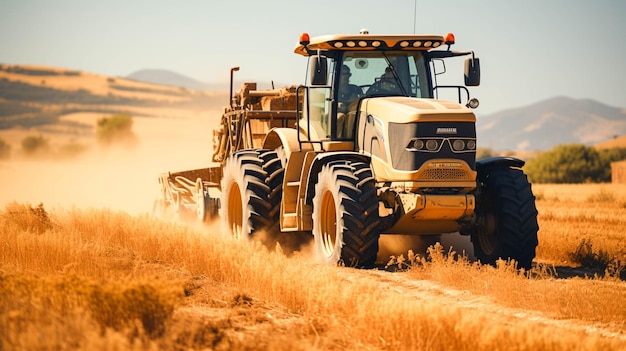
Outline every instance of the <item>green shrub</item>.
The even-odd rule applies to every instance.
[[[50,150],[50,146],[49,141],[45,138],[40,135],[38,136],[29,136],[23,139],[21,143],[23,153],[28,156],[41,156],[47,154]]]
[[[104,145],[109,145],[116,142],[131,143],[135,142],[136,138],[132,130],[133,122],[132,117],[128,114],[118,114],[102,118],[97,121],[97,137],[99,142]]]

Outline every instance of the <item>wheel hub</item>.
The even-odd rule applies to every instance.
[[[483,217],[483,222],[479,230],[478,235],[479,242],[482,249],[485,254],[490,255],[494,253],[497,242],[497,230],[496,218],[494,214],[488,214]]]
[[[336,213],[334,197],[330,191],[326,191],[323,196],[322,200],[321,227],[321,232],[322,250],[325,256],[329,258],[333,255],[335,248],[337,234]]]
[[[242,237],[243,209],[240,191],[238,184],[234,183],[232,186],[229,193],[228,210],[227,221],[230,232],[233,237],[238,240]]]

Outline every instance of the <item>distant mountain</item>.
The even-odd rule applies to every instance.
[[[212,90],[211,84],[204,83],[172,71],[159,69],[144,69],[135,72],[125,77],[125,78],[153,84],[166,85],[178,87],[182,87],[195,90]]]
[[[559,144],[576,143],[591,145],[612,139],[618,135],[626,134],[626,109],[612,107],[590,99],[575,99],[564,97],[555,97],[535,104],[520,108],[506,110],[485,116],[479,116],[477,122],[477,133],[479,147],[489,147],[495,150],[544,150],[549,149]]]
[[[229,91],[229,83],[205,83],[172,71],[161,69],[144,69],[135,72],[125,77],[125,78],[147,83],[172,86],[177,87],[182,87],[195,90],[216,91]],[[236,92],[244,82],[256,82],[258,90],[271,89],[272,87],[272,82],[235,79],[233,86]],[[273,87],[277,88],[289,85],[288,84],[280,83],[275,83]]]

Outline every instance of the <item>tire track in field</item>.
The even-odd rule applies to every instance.
[[[513,326],[518,323],[523,321],[540,324],[558,329],[564,329],[609,338],[616,338],[626,342],[626,332],[619,326],[606,323],[590,322],[574,319],[561,319],[552,317],[545,313],[530,309],[514,308],[502,305],[489,296],[476,294],[468,290],[460,290],[448,287],[432,281],[413,279],[408,273],[398,272],[391,272],[380,270],[363,270],[345,269],[337,273],[341,278],[353,283],[373,283],[378,285],[383,291],[418,300],[433,300],[446,306],[462,309],[475,310],[483,314],[489,314],[491,318],[498,319],[503,323]]]

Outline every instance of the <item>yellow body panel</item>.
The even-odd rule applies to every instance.
[[[476,172],[471,169],[468,164],[463,161],[456,159],[433,159],[428,161],[417,170],[413,171],[401,171],[390,168],[388,163],[376,157],[372,157],[372,166],[377,182],[394,182],[401,181],[407,183],[408,190],[413,191],[425,187],[454,187],[471,188],[475,187]]]
[[[457,220],[473,213],[475,206],[475,200],[474,196],[469,194],[449,195],[400,194],[399,194],[405,214],[390,228],[384,233],[395,234],[418,234],[449,233],[458,231],[460,226]]]
[[[393,116],[393,122],[398,123],[425,122],[476,122],[476,117],[471,109],[457,103],[443,100],[433,99],[421,99],[399,96],[369,99],[364,100],[361,108],[369,114],[373,115],[379,118],[386,118],[383,116]]]

